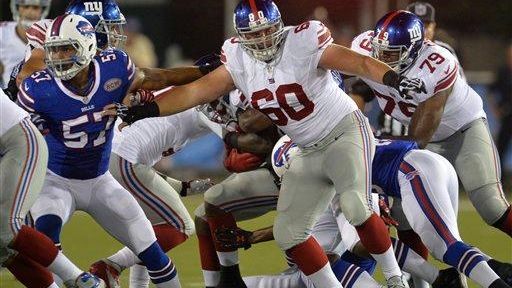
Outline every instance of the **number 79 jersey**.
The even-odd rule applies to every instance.
[[[310,21],[294,27],[286,27],[284,39],[275,63],[268,64],[255,59],[248,54],[236,38],[232,38],[225,41],[221,55],[221,59],[231,76],[236,86],[249,100],[251,106],[265,114],[300,146],[310,146],[323,138],[348,114],[358,109],[351,98],[340,89],[329,70],[318,68],[318,63],[323,52],[333,41],[329,31],[320,21]]]
[[[393,88],[362,78],[373,90],[377,98],[380,107],[386,114],[390,115],[405,125],[409,124],[417,106],[438,93],[453,86],[453,90],[448,97],[439,126],[430,141],[440,141],[450,136],[466,124],[476,119],[486,116],[480,96],[476,93],[458,73],[459,66],[456,58],[446,49],[430,41],[425,41],[414,63],[401,75],[411,78],[419,78],[425,82],[427,93],[421,93],[413,95],[413,99],[408,100],[401,97],[398,92]],[[371,42],[373,31],[367,31],[357,36],[352,43],[352,50],[364,55],[371,56],[372,51]]]
[[[90,65],[89,80],[92,82],[86,97],[77,95],[59,79],[52,76],[48,70],[44,70],[36,72],[22,82],[18,97],[20,106],[29,112],[39,114],[47,123],[49,132],[45,137],[49,150],[48,168],[53,172],[65,178],[78,179],[92,179],[107,172],[112,143],[114,117],[102,116],[103,106],[116,102],[121,102],[125,96],[134,78],[135,68],[129,57],[123,52],[116,50],[106,50],[94,58]]]

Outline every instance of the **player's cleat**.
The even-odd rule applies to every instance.
[[[383,286],[383,288],[387,287],[388,288],[409,288],[408,282],[407,281],[404,276],[393,276],[387,280],[387,285],[385,286]]]
[[[224,267],[226,266],[221,266],[219,284],[215,287],[218,288],[247,288],[247,287],[242,278],[239,270],[239,266],[237,265],[232,265],[234,266]]]
[[[506,263],[501,262],[493,259],[490,259],[487,263],[496,274],[502,279],[510,286],[512,286],[512,264]]]
[[[452,267],[453,268],[449,268],[442,270],[439,271],[439,274],[435,281],[432,283],[432,287],[435,288],[442,288],[446,287],[455,288],[466,288],[466,285],[464,283],[460,273],[454,268]]]
[[[121,288],[119,278],[121,269],[118,269],[115,264],[110,261],[106,259],[97,261],[90,266],[89,271],[96,276],[104,281],[106,285],[105,288]]]
[[[105,282],[101,279],[100,279],[88,272],[83,272],[78,276],[76,280],[67,281],[64,285],[68,288],[106,288]],[[70,282],[72,283],[67,283]]]

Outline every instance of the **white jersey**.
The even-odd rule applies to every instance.
[[[460,77],[458,72],[459,66],[458,61],[449,51],[430,41],[425,41],[414,63],[404,72],[403,76],[422,79],[426,85],[427,93],[417,93],[409,100],[403,99],[395,89],[370,80],[362,78],[375,92],[380,107],[387,114],[398,120],[405,125],[409,124],[416,108],[420,103],[432,97],[441,91],[454,87],[446,102],[440,124],[432,137],[431,141],[440,141],[450,136],[466,124],[476,119],[486,116],[480,96]],[[367,31],[356,37],[352,43],[352,49],[364,55],[371,56],[371,39],[374,31]]]
[[[221,57],[235,84],[250,101],[250,105],[269,116],[294,142],[303,147],[313,145],[330,133],[335,126],[346,116],[358,108],[351,98],[340,89],[328,70],[318,67],[319,60],[323,52],[333,41],[329,30],[319,21],[309,21],[298,26],[285,28],[283,43],[275,63],[268,64],[257,60],[250,56],[236,38],[227,39],[223,46]]]
[[[113,142],[112,151],[119,156],[134,164],[143,164],[148,166],[152,166],[158,162],[162,157],[162,153],[171,149],[174,153],[179,150],[193,139],[201,136],[212,131],[202,121],[200,117],[201,113],[193,108],[174,115],[163,117],[148,118],[138,121],[127,127],[123,128],[121,133],[117,128],[119,121],[116,124]]]
[[[6,94],[0,88],[0,136],[2,136],[11,128],[17,124],[23,119],[29,116],[28,112],[27,112],[10,100]]]
[[[2,73],[3,88],[8,84],[11,72],[16,65],[24,59],[25,46],[26,44],[19,36],[16,31],[17,22],[12,21],[10,22],[0,22],[0,61],[4,68],[3,75]]]

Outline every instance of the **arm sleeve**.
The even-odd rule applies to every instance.
[[[17,102],[19,106],[23,108],[25,110],[31,113],[39,112],[39,107],[36,107],[36,98],[32,95],[34,91],[33,90],[32,85],[33,83],[31,77],[27,77],[20,85],[19,87],[18,98]]]
[[[295,54],[300,58],[312,58],[313,64],[316,68],[324,50],[334,42],[330,31],[321,21],[309,21],[301,24],[290,29],[288,37],[289,41],[293,41],[292,45],[294,48]]]

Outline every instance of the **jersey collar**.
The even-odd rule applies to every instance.
[[[84,103],[84,104],[88,104],[91,100],[94,95],[97,91],[100,83],[101,81],[100,77],[101,77],[100,73],[99,64],[96,60],[97,59],[93,59],[94,69],[94,83],[92,89],[91,88],[89,92],[86,97],[78,95],[65,86],[60,79],[56,78],[55,79],[58,86],[64,93],[65,94],[71,98]]]

